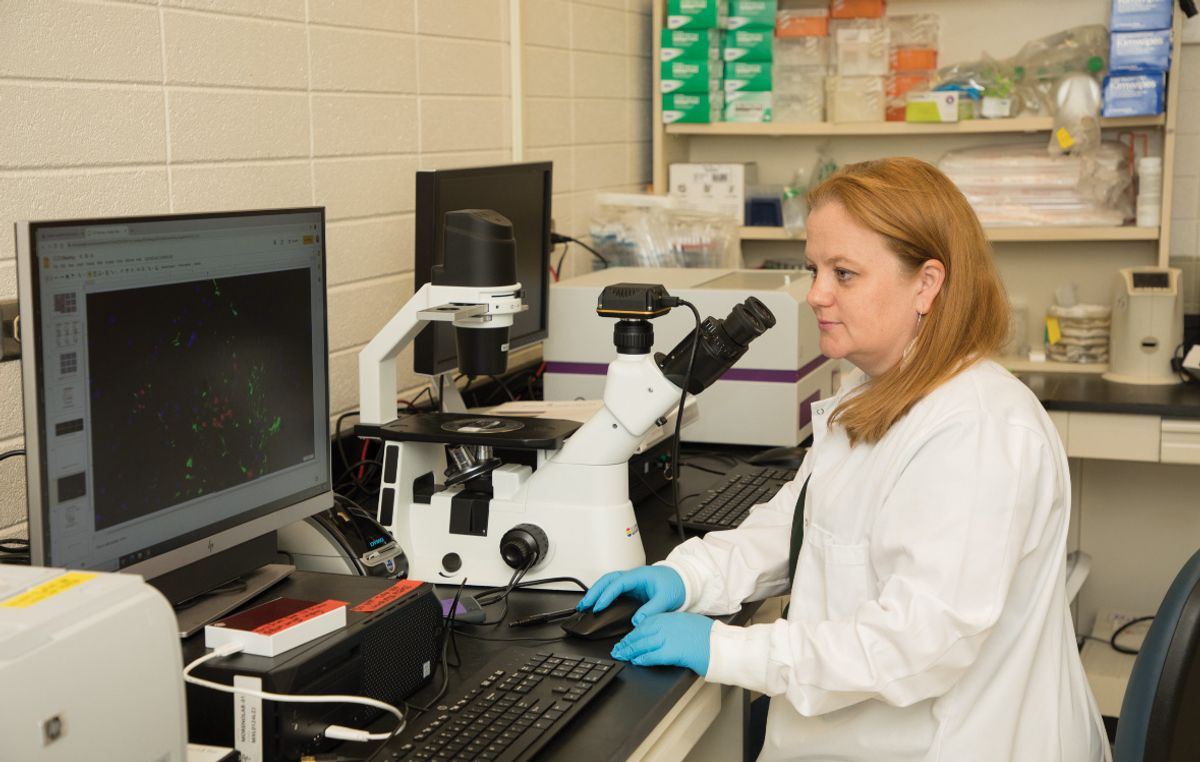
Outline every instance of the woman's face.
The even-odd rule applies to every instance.
[[[918,314],[927,312],[941,284],[944,271],[940,262],[929,260],[915,273],[905,272],[898,256],[889,249],[883,237],[855,221],[840,203],[831,201],[816,208],[808,217],[806,255],[814,279],[807,300],[819,323],[821,353],[830,358],[845,358],[872,377],[883,374],[898,362],[918,331]]]

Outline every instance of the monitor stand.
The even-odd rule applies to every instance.
[[[294,571],[295,567],[290,564],[271,563],[260,567],[244,575],[241,579],[245,587],[231,591],[210,594],[184,609],[175,611],[181,639],[189,637],[207,624],[238,608],[270,587],[281,581]]]

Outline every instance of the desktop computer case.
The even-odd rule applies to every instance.
[[[194,671],[196,676],[229,685],[237,677],[264,691],[288,694],[338,694],[370,697],[396,705],[429,681],[440,655],[441,605],[431,585],[425,584],[366,616],[349,610],[346,628],[272,658],[240,654],[206,663]],[[248,699],[189,684],[186,691],[190,742],[235,747],[249,760],[294,759],[333,748],[338,742],[324,740],[318,733],[332,723],[365,730],[383,711],[350,703],[298,703]],[[350,608],[393,585],[393,579],[296,572],[277,594],[309,600],[337,599],[349,602]],[[384,733],[393,727],[395,719],[389,715],[377,730]],[[253,715],[257,714],[261,720],[253,726]],[[254,749],[247,755],[247,743]]]

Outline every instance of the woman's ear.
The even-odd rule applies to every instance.
[[[917,297],[917,312],[923,315],[928,313],[945,280],[946,271],[944,265],[940,261],[931,258],[922,263],[917,275],[918,286]]]

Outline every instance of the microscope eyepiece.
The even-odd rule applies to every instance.
[[[733,341],[743,347],[748,346],[751,341],[763,333],[767,329],[762,320],[743,304],[737,304],[732,309],[729,315],[724,322],[725,329]]]
[[[656,355],[656,361],[666,377],[681,388],[687,383],[689,393],[697,394],[712,384],[741,358],[751,342],[775,324],[775,317],[763,303],[754,297],[749,297],[742,303],[735,305],[724,320],[711,317],[706,318],[701,325],[698,334],[694,331],[684,338],[666,355]],[[688,383],[688,364],[693,340],[697,341],[694,366]]]

